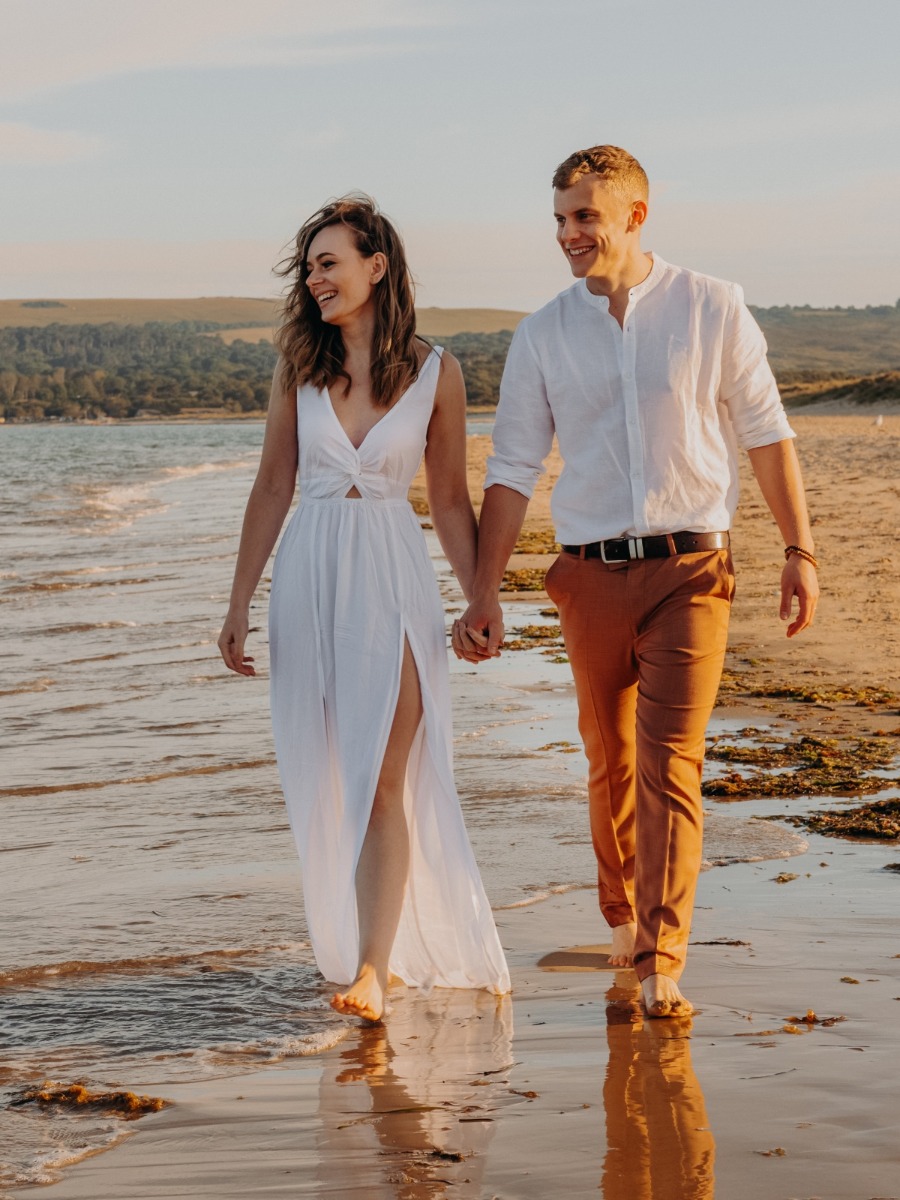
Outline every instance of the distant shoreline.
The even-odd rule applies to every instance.
[[[216,422],[265,422],[266,410],[231,413],[220,412],[180,414],[97,419],[72,419],[50,418],[39,420],[0,420],[0,428],[32,426],[146,426],[176,424],[204,424]],[[888,416],[900,413],[900,398],[883,402],[874,401],[826,400],[795,404],[785,403],[788,416],[866,417],[870,415],[874,421],[880,415]],[[492,417],[496,412],[495,406],[475,406],[466,408],[467,417],[474,418]]]
[[[150,426],[160,424],[204,424],[217,421],[232,422],[236,421],[264,422],[267,416],[265,409],[246,412],[210,412],[206,414],[194,411],[186,415],[178,414],[113,418],[79,419],[48,418],[41,420],[0,420],[0,427],[49,425],[84,426]],[[497,410],[492,406],[469,406],[466,411],[467,417],[475,418],[492,416]]]

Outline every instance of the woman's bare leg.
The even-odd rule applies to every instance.
[[[399,696],[377,786],[368,828],[358,863],[355,877],[360,937],[359,963],[356,978],[345,992],[335,994],[330,1004],[338,1011],[374,1021],[381,1019],[388,982],[388,964],[400,917],[409,869],[409,835],[404,810],[404,787],[409,754],[423,713],[418,675],[411,648],[406,641],[402,660]]]

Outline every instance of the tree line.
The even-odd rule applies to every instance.
[[[230,414],[262,412],[267,403],[276,356],[271,343],[236,340],[229,345],[215,334],[224,327],[211,322],[185,321],[175,323],[58,325],[0,328],[0,414],[8,421],[64,420],[178,415],[186,410]],[[881,306],[867,309],[816,309],[784,307],[752,310],[767,336],[772,364],[781,383],[842,378],[900,369],[900,306]],[[461,333],[438,340],[461,361],[471,405],[494,405],[512,333],[508,330],[494,333]]]
[[[140,325],[56,325],[0,329],[0,409],[7,420],[78,419],[104,417],[134,417],[145,411],[174,416],[185,408],[220,409],[229,412],[259,411],[266,405],[276,352],[269,343],[236,342],[229,346],[213,335],[217,326],[204,322],[182,322],[175,324],[151,323]]]
[[[178,415],[186,410],[230,414],[262,412],[266,406],[277,355],[271,343],[236,340],[229,345],[214,335],[219,326],[206,322],[180,322],[176,324],[150,323],[143,325],[56,325],[0,329],[0,413],[8,421],[68,420]],[[440,341],[460,359],[465,375],[471,404],[495,404],[499,380],[512,334],[508,331],[488,334],[458,334]]]

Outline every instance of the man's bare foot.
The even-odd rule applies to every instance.
[[[689,1016],[693,1011],[691,1004],[681,993],[674,980],[665,975],[657,973],[649,976],[641,981],[642,999],[647,1015],[652,1018],[679,1017]]]
[[[608,958],[609,966],[624,968],[633,966],[633,956],[636,934],[636,924],[632,921],[612,928],[612,947]]]
[[[381,1021],[384,1010],[384,1002],[385,986],[379,978],[374,968],[368,965],[361,968],[357,977],[344,993],[335,993],[330,1002],[332,1008],[344,1015],[354,1015],[371,1022]]]

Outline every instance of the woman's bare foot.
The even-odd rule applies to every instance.
[[[631,967],[633,963],[633,955],[636,933],[636,925],[633,921],[612,928],[612,945],[608,960],[610,966],[622,968]]]
[[[332,1008],[345,1015],[354,1015],[371,1022],[381,1021],[384,1010],[384,998],[386,986],[379,978],[374,968],[370,966],[365,966],[360,969],[358,976],[344,993],[335,993],[330,1002]]]
[[[649,976],[641,981],[642,999],[647,1015],[652,1018],[679,1017],[689,1016],[693,1011],[691,1004],[681,993],[674,980],[665,975],[657,973]]]

